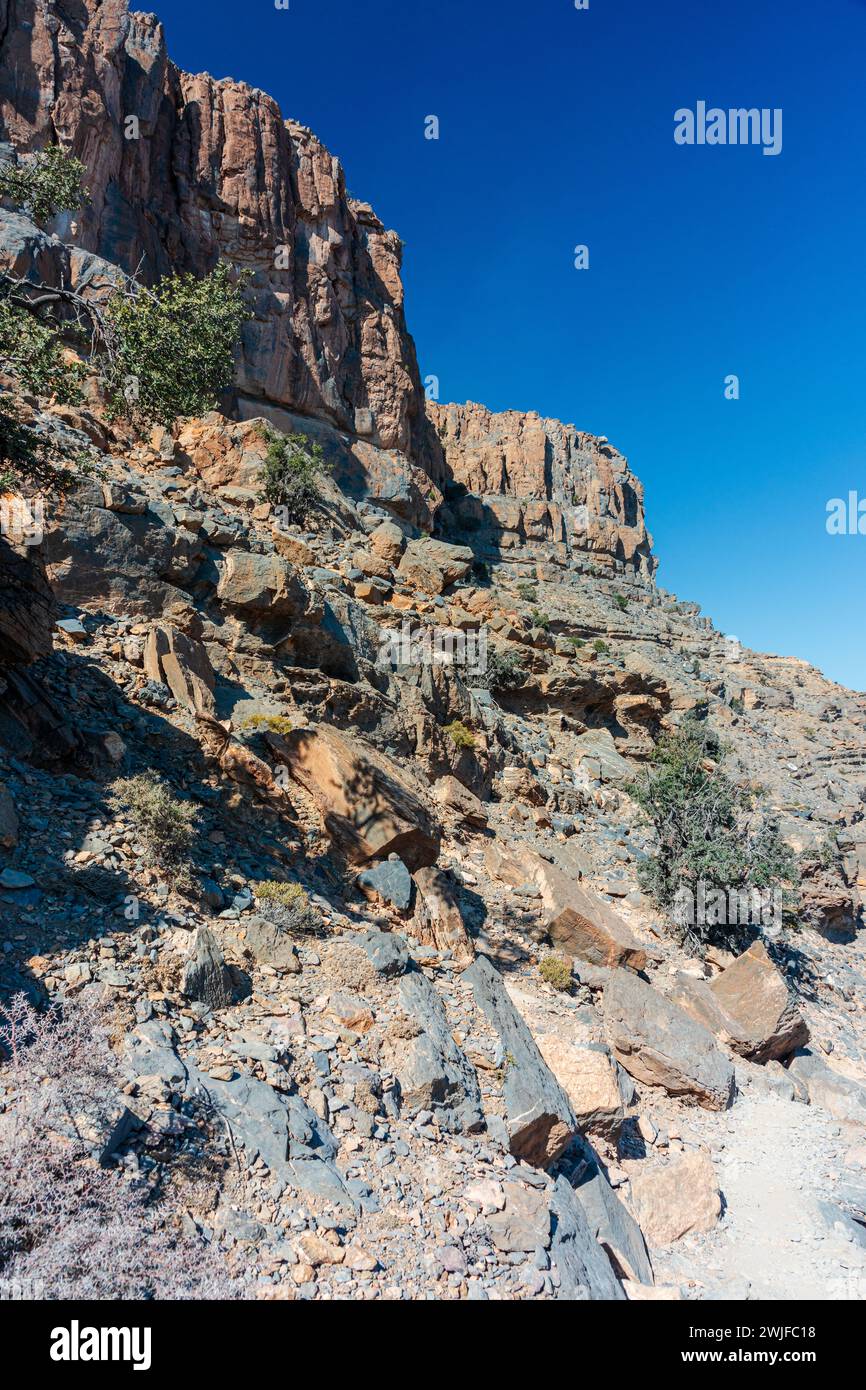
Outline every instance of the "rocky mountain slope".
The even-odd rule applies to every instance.
[[[338,162],[259,91],[176,70],[154,17],[129,15],[120,0],[67,4],[0,0],[0,138],[23,150],[58,138],[88,165],[92,207],[51,237],[12,209],[0,210],[0,268],[100,296],[119,269],[206,271],[221,256],[252,269],[255,315],[241,349],[237,393],[220,411],[141,437],[106,417],[95,381],[81,409],[25,396],[12,378],[0,382],[34,427],[71,456],[89,449],[97,467],[72,493],[46,506],[41,543],[7,532],[0,540],[0,991],[75,1008],[94,998],[110,1010],[122,1076],[115,1129],[93,1133],[91,1154],[171,1193],[184,1235],[218,1250],[246,1293],[264,1298],[570,1298],[862,1297],[866,1249],[866,968],[860,931],[866,885],[866,697],[838,688],[804,662],[748,652],[658,585],[641,485],[609,442],[537,416],[425,402],[403,313],[398,239],[346,193]],[[795,931],[757,930],[747,952],[688,957],[637,880],[654,840],[628,788],[660,736],[696,708],[727,741],[736,780],[761,786],[790,846],[806,856]],[[305,527],[284,527],[259,494],[264,418],[315,437],[336,465],[324,499]],[[111,792],[116,780],[152,768],[196,818],[189,884],[152,867],[135,820]],[[490,688],[490,652],[520,669],[507,690]],[[191,1162],[219,1176],[187,1193],[180,1178]],[[123,139],[127,116],[139,117],[140,140]]]

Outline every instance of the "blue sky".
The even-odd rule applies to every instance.
[[[594,0],[581,12],[571,0],[291,0],[288,12],[265,0],[149,0],[165,23],[171,55],[181,66],[247,81],[274,94],[286,114],[310,126],[343,162],[350,191],[368,200],[406,242],[407,316],[423,373],[440,377],[442,400],[479,400],[494,409],[533,409],[611,438],[644,482],[663,586],[700,603],[720,627],[757,649],[802,656],[852,688],[866,690],[865,535],[827,536],[826,502],[853,490],[866,499],[866,160],[866,0],[642,0]],[[677,146],[673,113],[701,100],[718,107],[782,108],[783,149],[775,158],[752,146]],[[440,119],[440,140],[424,140],[424,119],[434,113]],[[574,246],[589,246],[590,270],[574,270]],[[740,378],[740,400],[724,399],[727,375]]]

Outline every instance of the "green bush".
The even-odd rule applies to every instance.
[[[520,653],[501,648],[491,650],[488,654],[486,671],[483,682],[490,691],[497,692],[505,692],[519,688],[524,684],[526,677],[526,670]]]
[[[532,614],[531,620],[534,628],[540,629],[544,631],[549,631],[551,624],[551,619],[547,614],[538,610],[534,610]]]
[[[83,183],[86,170],[82,163],[56,146],[50,146],[38,153],[20,156],[17,162],[0,163],[0,197],[5,198],[24,211],[38,224],[46,221],[61,212],[78,210],[89,198]]]
[[[245,272],[236,276],[229,266],[221,262],[212,273],[200,279],[188,274],[165,276],[152,290],[138,284],[112,295],[106,310],[106,336],[111,363],[106,376],[110,402],[114,415],[124,414],[140,422],[170,424],[179,417],[200,415],[212,409],[234,379],[234,354],[242,326],[252,315],[243,302],[243,290],[250,276]]]
[[[9,491],[21,485],[33,485],[41,491],[63,491],[72,486],[78,476],[93,472],[94,456],[86,450],[70,453],[67,449],[60,458],[51,439],[20,419],[14,407],[0,396],[0,492]]]
[[[624,595],[619,593],[615,595],[614,602],[615,606],[621,611],[625,611],[628,607],[628,598]]]
[[[592,647],[595,652],[600,655],[609,654],[611,649],[603,639],[597,638],[592,642]]]
[[[291,932],[309,932],[319,930],[320,919],[310,902],[307,892],[299,883],[274,880],[266,880],[253,883],[252,888],[261,911],[268,921],[283,930]]]
[[[117,812],[128,815],[144,846],[149,862],[159,870],[172,872],[176,882],[183,885],[189,883],[189,855],[195,834],[196,810],[192,805],[178,800],[154,772],[148,771],[129,778],[119,779],[113,783],[109,804]]]
[[[445,727],[445,732],[457,748],[461,750],[475,748],[475,735],[465,724],[458,720],[454,720]]]
[[[658,840],[658,852],[639,866],[639,881],[646,892],[663,908],[671,912],[682,889],[694,893],[701,882],[709,890],[733,891],[774,890],[797,880],[796,856],[782,840],[774,820],[754,816],[754,795],[738,787],[720,768],[727,751],[707,725],[692,714],[685,717],[677,731],[661,740],[653,752],[650,768],[630,787],[630,793],[652,823]],[[693,950],[712,940],[729,945],[739,937],[737,923],[693,923],[682,928],[682,937]]]
[[[533,602],[537,597],[537,589],[534,584],[527,582],[522,582],[517,584],[516,591],[519,596],[526,601]]]
[[[78,404],[83,400],[82,385],[85,375],[83,364],[64,362],[58,325],[41,321],[27,308],[12,302],[9,296],[10,286],[0,284],[0,368],[18,377],[25,388],[36,395],[54,396],[59,403]]]
[[[329,468],[320,445],[302,434],[282,435],[273,430],[267,432],[268,448],[262,470],[260,499],[269,503],[272,507],[285,509],[287,521],[302,525],[306,520],[310,510],[321,498],[321,482]]]
[[[567,992],[573,987],[573,977],[571,963],[563,957],[551,953],[540,962],[539,973],[542,979],[553,988],[561,992]]]

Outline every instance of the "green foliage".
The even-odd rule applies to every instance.
[[[610,648],[606,642],[600,638],[598,638],[593,641],[592,645],[593,649],[598,655],[610,654]]]
[[[176,418],[204,414],[215,406],[222,392],[233,383],[234,353],[242,326],[252,315],[243,302],[243,290],[249,278],[247,272],[235,277],[230,267],[221,262],[212,273],[200,279],[188,274],[166,276],[152,289],[136,285],[129,291],[117,291],[111,298],[106,309],[106,331],[112,350],[107,382],[111,406],[115,415],[124,414],[140,422],[170,425]]]
[[[110,806],[119,813],[128,815],[145,848],[149,862],[158,869],[172,872],[175,882],[185,884],[189,882],[189,855],[195,834],[196,810],[192,805],[178,800],[153,771],[115,781],[109,799]]]
[[[8,286],[0,287],[0,365],[6,371],[17,376],[26,389],[40,396],[54,396],[59,403],[78,404],[83,400],[82,385],[86,371],[81,363],[64,361],[57,324],[42,322],[28,309],[11,301]]]
[[[461,750],[475,748],[475,735],[465,724],[458,720],[454,720],[444,727],[446,733],[457,748]]]
[[[576,651],[581,649],[586,645],[585,640],[574,635],[570,634],[565,636],[565,641]]]
[[[519,688],[525,683],[526,671],[520,653],[497,647],[488,653],[486,673],[484,679],[487,688],[494,692],[505,692]]]
[[[37,223],[45,222],[60,212],[75,211],[88,201],[88,194],[83,184],[86,169],[82,163],[56,146],[50,146],[40,152],[19,157],[17,163],[5,162],[0,166],[0,197],[5,198],[24,211]]]
[[[621,611],[625,611],[628,607],[628,598],[624,595],[619,593],[615,595],[614,602],[615,606]]]
[[[238,727],[244,731],[258,732],[265,730],[284,736],[291,732],[293,726],[291,720],[286,716],[271,714],[255,713],[241,718]]]
[[[262,487],[259,497],[274,507],[285,509],[287,521],[302,525],[306,520],[309,512],[321,497],[321,482],[329,467],[320,445],[301,434],[283,435],[269,429],[267,436],[268,447],[261,474]]]
[[[714,733],[693,714],[685,717],[677,731],[661,740],[653,752],[650,769],[630,787],[631,795],[653,824],[658,842],[658,853],[639,866],[640,884],[661,907],[671,911],[681,888],[694,892],[702,881],[708,890],[771,890],[793,882],[797,876],[795,856],[781,838],[775,821],[753,816],[754,796],[736,786],[720,768],[727,751]],[[712,939],[730,945],[732,932],[730,925],[690,925],[683,933],[693,948]]]
[[[266,880],[253,883],[252,888],[263,915],[271,922],[283,930],[291,932],[317,930],[320,925],[320,919],[310,902],[307,892],[299,883],[274,880]]]
[[[537,589],[535,585],[527,582],[517,583],[516,590],[519,597],[529,602],[533,602],[537,597]]]
[[[570,991],[574,983],[571,964],[568,960],[555,954],[550,954],[541,961],[539,968],[539,973],[542,979],[553,988],[561,992]]]
[[[0,395],[0,492],[9,491],[21,485],[33,486],[42,491],[64,491],[74,483],[79,475],[92,472],[94,465],[93,455],[84,450],[71,454],[67,452],[60,459],[51,439],[20,419],[14,407]]]
[[[531,620],[534,628],[540,629],[544,631],[549,631],[551,624],[551,619],[547,614],[538,610],[534,610],[532,614]]]

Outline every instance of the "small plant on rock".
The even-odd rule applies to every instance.
[[[544,631],[549,631],[551,624],[551,620],[549,615],[539,610],[534,610],[531,617],[533,627]]]
[[[610,647],[603,639],[598,638],[593,641],[592,646],[593,650],[599,655],[605,655],[610,653]]]
[[[307,892],[299,883],[274,880],[266,880],[253,883],[253,891],[265,917],[275,925],[287,931],[314,931],[318,929],[319,919],[310,902]]]
[[[543,981],[561,993],[570,991],[574,983],[571,964],[567,959],[555,954],[549,954],[541,962],[539,966],[539,973]]]
[[[456,748],[463,750],[475,748],[475,734],[464,723],[458,720],[454,720],[443,728]]]
[[[483,682],[490,691],[497,692],[506,692],[520,688],[526,680],[526,670],[520,653],[497,647],[488,653],[486,673]]]
[[[265,730],[284,736],[290,733],[293,727],[291,720],[287,716],[273,714],[255,713],[241,717],[238,727],[244,731],[258,732]]]
[[[12,161],[4,161],[0,166],[0,196],[23,210],[37,223],[44,222],[61,212],[76,211],[89,199],[83,181],[87,170],[80,161],[57,146],[50,146],[41,152],[23,155]]]
[[[183,884],[189,882],[189,855],[195,836],[196,808],[178,799],[152,770],[129,778],[118,779],[113,785],[109,803],[116,811],[129,816],[144,846],[149,861],[153,867],[173,874],[176,882]]]
[[[628,607],[628,598],[624,595],[620,593],[615,595],[614,602],[615,606],[621,611],[624,612]]]
[[[287,522],[303,525],[311,509],[322,499],[321,483],[329,468],[320,445],[303,434],[282,435],[270,429],[267,435],[268,447],[261,473],[260,499],[275,508],[284,510]]]

